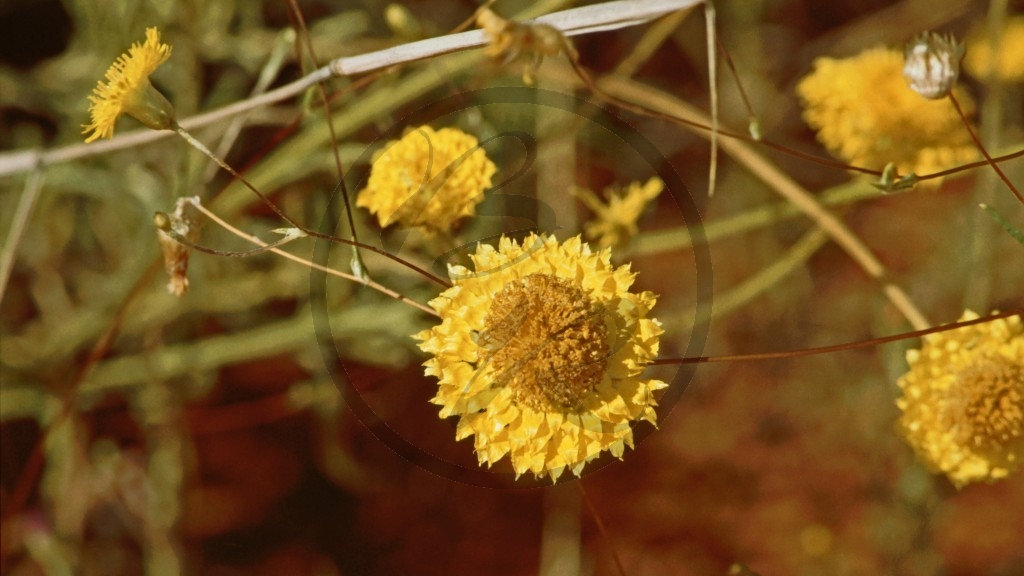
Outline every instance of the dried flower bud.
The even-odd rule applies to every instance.
[[[951,35],[945,37],[933,32],[927,32],[920,35],[905,47],[905,62],[903,70],[904,77],[911,89],[927,99],[938,99],[947,95],[952,89],[958,79],[961,59],[964,53],[964,47]]]
[[[198,202],[198,197],[177,199],[175,211],[170,213],[157,212],[154,216],[154,224],[157,228],[158,239],[164,258],[165,269],[170,278],[167,286],[169,293],[179,297],[188,292],[189,284],[187,272],[191,248],[180,242],[175,237],[184,238],[191,242],[195,242],[198,238],[199,231],[198,222],[198,211],[192,206],[192,202]]]
[[[533,74],[545,56],[554,56],[564,49],[569,53],[570,59],[575,56],[574,50],[557,28],[544,24],[520,23],[505,19],[489,9],[485,8],[477,15],[476,22],[484,30],[490,41],[485,53],[493,57],[504,56],[507,64],[523,53],[532,53],[533,59],[524,66],[523,79],[527,85],[533,85]]]

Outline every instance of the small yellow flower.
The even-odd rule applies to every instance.
[[[449,267],[455,285],[429,303],[443,319],[439,325],[415,335],[422,350],[434,356],[424,363],[426,375],[439,377],[439,390],[432,402],[441,406],[440,417],[459,416],[456,440],[473,436],[479,462],[490,466],[508,454],[517,476],[527,471],[556,480],[566,468],[579,476],[584,465],[606,450],[619,459],[633,443],[631,423],[642,419],[656,424],[654,392],[667,386],[663,381],[643,379],[641,374],[659,351],[660,324],[647,316],[657,297],[651,292],[629,293],[635,277],[628,266],[612,267],[608,249],[594,254],[577,236],[560,244],[554,237],[530,235],[521,245],[503,236],[497,249],[481,244],[472,258],[475,272],[460,266]]]
[[[638,233],[637,221],[650,201],[656,198],[664,190],[664,183],[657,177],[649,179],[644,185],[634,181],[623,191],[616,187],[607,188],[604,195],[608,201],[603,200],[588,189],[572,188],[571,193],[582,201],[594,213],[595,219],[585,224],[585,233],[588,238],[596,241],[601,248],[623,249],[630,239]]]
[[[1024,82],[1024,15],[1008,19],[1000,39],[999,56],[995,64],[997,76],[1004,82]],[[969,39],[966,55],[964,59],[964,67],[974,77],[983,80],[987,79],[994,60],[991,53],[991,47],[988,35],[982,34],[975,34]]]
[[[159,32],[156,27],[146,29],[146,42],[142,44],[134,43],[126,54],[122,54],[110,67],[105,74],[107,83],[100,81],[89,98],[91,123],[83,126],[83,134],[93,133],[84,141],[91,142],[101,137],[112,138],[116,120],[124,113],[131,115],[148,127],[155,129],[168,129],[174,124],[174,108],[149,82],[149,75],[171,56],[171,46],[159,42]]]
[[[945,100],[927,101],[907,86],[903,76],[904,56],[900,51],[876,47],[846,59],[819,58],[815,62],[815,69],[799,83],[797,90],[804,103],[804,118],[817,132],[818,139],[835,155],[855,165],[881,170],[891,161],[901,175],[923,175],[945,170],[976,159],[977,153],[969,134],[951,103]],[[968,115],[973,111],[973,101],[958,87],[953,90]],[[925,181],[937,184],[937,179]]]
[[[993,481],[1005,477],[1018,467],[1024,455],[1024,329],[1020,315],[925,336],[921,349],[906,352],[910,370],[897,381],[904,394],[896,403],[902,412],[900,428],[920,459],[931,469],[945,473],[958,488],[975,481]],[[979,315],[967,310],[960,320],[976,319]]]
[[[483,192],[491,186],[491,179],[496,169],[474,137],[454,128],[445,128],[435,131],[427,125],[410,131],[401,140],[389,142],[380,156],[373,163],[367,186],[359,194],[356,205],[376,214],[381,227],[397,223],[410,227],[418,226],[432,232],[448,232],[460,218],[475,214],[474,207],[483,200]]]

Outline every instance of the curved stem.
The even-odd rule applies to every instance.
[[[1024,198],[998,165],[990,155],[968,121],[957,99],[952,91],[948,95],[956,110],[961,118],[973,141],[985,158],[986,161],[1000,177],[1022,205],[1024,205]]]
[[[321,233],[305,227],[294,220],[286,214],[272,202],[245,178],[224,161],[215,155],[201,142],[196,139],[183,128],[176,125],[173,129],[192,146],[212,159],[260,198],[272,211],[289,224],[309,236],[328,241],[341,244],[346,244],[371,251],[397,262],[415,271],[426,278],[446,288],[452,286],[449,282],[416,265],[382,249],[353,240],[344,239]]]
[[[872,347],[909,338],[914,338],[1005,318],[1022,314],[1024,310],[1013,310],[971,320],[967,320],[919,330],[882,337],[829,346],[790,351],[750,354],[715,356],[659,358],[653,361],[648,365],[673,365],[766,360],[800,357],[831,353],[848,350]]]
[[[867,274],[882,284],[883,292],[913,327],[917,329],[927,328],[930,324],[904,291],[889,280],[885,268],[865,244],[834,215],[820,204],[813,196],[777,167],[758,154],[744,142],[737,140],[722,140],[721,145],[723,150],[814,221],[834,241],[842,247]],[[630,100],[646,101],[646,105],[668,111],[674,116],[698,122],[706,122],[706,116],[694,107],[670,95],[629,79],[610,77],[599,82],[603,89],[619,98]],[[702,136],[706,136],[704,132],[697,132]]]
[[[620,576],[627,576],[623,563],[606,527],[594,504],[587,493],[583,485],[583,480],[578,480],[576,485],[587,508],[595,522],[598,529],[606,543],[615,563]]]
[[[310,261],[280,249],[271,247],[267,243],[236,228],[197,202],[192,203],[202,213],[224,229],[238,237],[253,243],[276,254],[327,274],[363,284],[386,295],[390,296],[436,317],[439,316],[437,312],[425,305],[415,301],[387,287],[370,280],[364,280],[354,275],[345,273]]]
[[[667,324],[672,332],[688,331],[695,325],[712,320],[721,318],[749,303],[786,278],[806,262],[814,254],[827,243],[828,238],[820,228],[812,228],[777,260],[766,266],[748,278],[720,294],[714,296],[714,304],[707,315],[693,315],[688,311],[678,316],[675,321]]]
[[[335,162],[337,176],[342,194],[345,212],[349,226],[352,241],[357,242],[359,241],[350,200],[350,195],[345,178],[345,173],[338,148],[338,144],[333,122],[326,121],[331,141],[331,148]],[[300,27],[300,36],[315,66],[319,67],[319,61],[301,10],[298,5],[297,0],[289,0],[291,10]],[[352,249],[353,253],[352,268],[365,280],[369,278],[358,247],[353,245]],[[329,119],[331,115],[330,99],[324,82],[320,82],[316,85],[320,95],[325,117]]]
[[[2,301],[8,281],[13,270],[16,253],[42,188],[44,180],[44,173],[40,168],[30,174],[27,180],[18,204],[0,256],[0,301]]]
[[[397,65],[486,45],[488,41],[482,30],[474,30],[409,43],[365,54],[339,58],[293,82],[270,91],[203,114],[180,121],[182,127],[189,130],[216,123],[241,113],[298,96],[306,90],[332,77],[349,76],[385,69]],[[541,16],[535,21],[553,26],[569,36],[612,30],[639,25],[667,14],[700,4],[702,0],[621,0],[565,10]],[[0,155],[0,176],[28,171],[39,165],[45,166],[129,148],[166,138],[170,132],[142,129],[117,136],[110,140],[88,144],[81,143],[46,151],[30,150]],[[544,8],[544,3],[540,3],[514,17],[528,19]]]

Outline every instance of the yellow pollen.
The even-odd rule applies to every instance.
[[[531,274],[506,285],[493,299],[479,341],[482,348],[482,359],[488,362],[497,380],[511,386],[517,401],[538,411],[560,410],[575,413],[585,412],[581,398],[597,388],[604,373],[610,352],[604,311],[587,294],[567,280],[546,274]]]
[[[479,464],[490,466],[508,456],[517,476],[527,472],[557,480],[565,471],[580,477],[585,465],[606,452],[619,459],[633,444],[633,423],[643,420],[656,424],[655,392],[668,386],[663,381],[641,377],[659,351],[660,323],[647,315],[658,299],[652,292],[630,292],[635,276],[628,265],[612,266],[610,249],[594,252],[577,236],[561,241],[552,236],[532,235],[518,241],[503,236],[495,246],[480,243],[470,257],[473,267],[449,266],[454,285],[429,303],[442,319],[440,323],[415,335],[422,350],[432,356],[424,364],[426,375],[438,377],[438,394],[430,401],[440,406],[439,417],[459,416],[456,440],[472,437]]]
[[[1003,357],[996,358],[969,366],[957,373],[955,386],[951,391],[952,398],[948,408],[943,416],[951,430],[955,431],[959,441],[980,451],[989,452],[999,452],[1004,450],[1012,443],[1024,437],[1024,366]]]

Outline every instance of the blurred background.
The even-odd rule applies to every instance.
[[[907,369],[902,356],[915,340],[813,357],[650,369],[678,400],[659,408],[659,429],[639,425],[644,441],[620,462],[606,455],[574,482],[483,488],[432,474],[392,450],[381,439],[395,433],[425,453],[475,469],[471,441],[454,441],[454,429],[429,402],[437,387],[410,335],[434,323],[425,313],[343,280],[329,278],[326,297],[338,359],[322,356],[310,315],[310,269],[269,253],[242,259],[192,253],[187,295],[170,296],[151,214],[172,211],[177,197],[196,195],[224,220],[264,239],[284,224],[248,190],[176,138],[50,165],[17,247],[9,237],[29,174],[0,175],[0,231],[15,262],[0,303],[0,572],[13,575],[349,574],[618,574],[616,554],[626,574],[889,574],[1008,575],[1024,573],[1024,477],[958,489],[922,467],[896,431],[896,379]],[[531,133],[539,146],[535,165],[503,191],[535,196],[554,208],[565,237],[594,215],[567,192],[574,185],[596,191],[675,172],[687,188],[662,194],[639,220],[641,233],[615,255],[639,273],[637,287],[661,294],[653,314],[666,326],[662,355],[771,353],[855,341],[911,330],[873,279],[732,154],[720,153],[717,194],[707,199],[709,148],[704,133],[608,106],[597,113],[612,132],[577,114],[534,105],[475,106],[471,89],[522,85],[522,63],[501,66],[474,50],[400,67],[362,81],[335,79],[328,84],[337,142],[333,144],[318,92],[252,111],[240,125],[224,120],[194,132],[214,149],[223,142],[227,160],[293,218],[317,228],[338,185],[334,154],[339,153],[351,191],[358,190],[383,133],[426,106],[434,127],[456,126],[482,139],[513,129]],[[174,54],[151,78],[184,119],[246,98],[264,75],[272,89],[298,78],[313,65],[289,31],[298,23],[287,0],[174,2],[6,0],[0,8],[0,153],[80,144],[90,93],[114,59],[156,25]],[[845,171],[753,144],[746,147],[831,206],[933,324],[955,321],[967,305],[982,313],[1021,306],[1024,250],[975,208],[983,198],[1020,226],[1021,208],[987,169],[962,172],[935,189],[884,195]],[[720,3],[717,27],[766,138],[796,150],[827,157],[804,121],[794,87],[820,56],[845,57],[878,45],[899,46],[926,28],[966,36],[983,33],[989,13],[1024,14],[1024,2],[951,0],[839,1],[781,0]],[[701,8],[644,25],[574,38],[582,62],[596,78],[709,112],[705,20]],[[446,33],[474,14],[470,1],[302,1],[298,3],[320,63]],[[993,155],[1019,149],[1024,137],[1022,85],[991,86],[964,76],[981,127],[987,110],[1001,105],[1004,122],[984,133]],[[691,329],[700,276],[679,205],[699,206],[714,271],[715,312],[708,335]],[[436,287],[384,258],[366,257],[374,279],[422,303],[437,295]],[[537,73],[537,86],[601,102],[577,80],[563,57],[548,57]],[[725,66],[718,71],[721,122],[745,133],[749,114]],[[486,148],[503,181],[525,161],[522,147],[503,139]],[[547,13],[587,2],[498,0],[493,9],[504,15]],[[208,223],[199,243],[239,252],[252,246]],[[462,230],[462,243],[519,227],[507,221],[471,222]],[[337,390],[350,384],[380,420],[360,422]],[[652,163],[618,137],[635,129],[661,153]],[[380,242],[380,228],[361,210],[355,214],[361,237]],[[400,254],[426,267],[437,254],[413,245]],[[309,259],[314,243],[303,239],[287,249]],[[1004,166],[1013,181],[1024,182],[1020,161]],[[346,270],[350,252],[341,249],[330,264]],[[118,135],[140,127],[133,119],[120,120]]]

